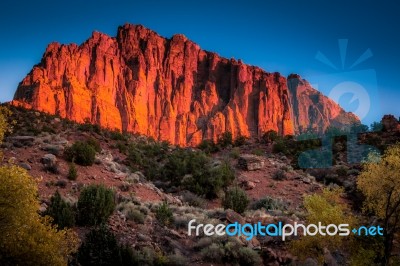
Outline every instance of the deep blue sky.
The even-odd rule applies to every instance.
[[[118,26],[126,23],[141,24],[156,31],[162,36],[169,37],[176,33],[181,33],[200,45],[204,49],[214,51],[225,57],[234,57],[248,64],[257,65],[270,72],[278,71],[285,75],[296,73],[309,80],[327,95],[337,84],[348,81],[358,84],[366,90],[371,99],[371,110],[363,121],[368,124],[385,113],[400,115],[399,105],[400,93],[398,78],[400,71],[400,29],[400,5],[393,1],[337,1],[250,1],[146,1],[67,1],[63,3],[55,1],[14,1],[0,2],[0,102],[11,100],[18,84],[30,70],[34,64],[38,63],[48,43],[55,41],[63,43],[82,43],[95,30],[115,36]],[[352,93],[346,93],[338,100],[347,110],[354,111],[365,101],[361,95],[359,100],[351,101]],[[348,39],[344,68],[342,68],[338,39]],[[373,56],[349,70],[349,67],[368,49]],[[335,69],[317,60],[316,55],[319,51],[337,67]]]

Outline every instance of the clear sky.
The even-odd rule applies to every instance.
[[[205,49],[216,52],[225,57],[241,59],[245,63],[259,66],[270,72],[278,71],[285,75],[292,73],[298,73],[327,95],[331,95],[346,109],[364,117],[363,122],[367,124],[375,120],[379,120],[382,114],[389,113],[400,116],[399,106],[400,92],[398,79],[400,71],[400,29],[400,4],[395,1],[288,1],[250,1],[156,1],[152,0],[140,1],[105,1],[101,0],[73,1],[15,1],[0,1],[0,98],[1,102],[11,100],[18,84],[34,65],[38,63],[48,43],[55,41],[63,43],[82,43],[95,30],[115,36],[118,26],[126,23],[141,24],[156,31],[162,36],[169,37],[176,33],[182,33]]]

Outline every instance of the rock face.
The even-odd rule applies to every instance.
[[[79,46],[75,44],[63,45],[52,42],[47,48],[42,59],[23,80],[16,91],[13,103],[64,117],[79,122],[89,121],[111,129],[117,128],[124,131],[135,132],[180,145],[196,145],[203,139],[216,139],[223,132],[229,131],[235,136],[259,136],[270,129],[284,135],[299,133],[310,127],[321,131],[330,125],[340,125],[358,121],[354,115],[345,112],[335,103],[315,90],[297,75],[292,75],[287,79],[278,73],[268,73],[257,67],[247,65],[233,59],[229,60],[214,53],[201,50],[199,46],[182,35],[174,35],[171,39],[167,39],[140,25],[127,25],[118,28],[117,36],[113,37],[96,32],[85,42]]]
[[[400,125],[398,120],[392,115],[384,115],[381,122],[382,124],[383,130],[386,131],[390,132],[391,131],[396,131],[400,130]]]

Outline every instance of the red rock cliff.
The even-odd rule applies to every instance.
[[[277,73],[268,73],[257,67],[249,66],[238,61],[225,59],[214,53],[201,50],[199,46],[182,35],[174,35],[171,39],[167,39],[144,27],[127,24],[119,28],[116,38],[95,31],[91,38],[79,46],[75,44],[65,45],[53,43],[48,46],[40,63],[33,68],[20,84],[14,96],[15,103],[19,103],[37,110],[59,115],[78,122],[83,122],[88,119],[105,127],[144,134],[160,140],[166,140],[179,145],[196,145],[203,139],[216,139],[222,132],[229,131],[234,135],[257,136],[271,129],[285,135],[297,133],[309,127],[321,130],[332,124],[354,122],[358,119],[351,114],[345,113],[338,105],[309,86],[309,84],[296,75],[290,76],[289,80]]]

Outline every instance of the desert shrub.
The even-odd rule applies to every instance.
[[[184,266],[188,265],[188,261],[187,258],[182,255],[178,254],[172,254],[167,257],[168,261],[167,265],[172,266]]]
[[[332,137],[343,136],[347,134],[346,130],[338,128],[333,126],[330,126],[325,130],[324,135],[327,137]]]
[[[59,229],[60,228],[62,229],[66,227],[72,228],[75,224],[75,213],[71,205],[63,200],[59,192],[57,190],[54,195],[51,197],[50,201],[50,205],[46,211],[45,214],[51,216],[53,219],[53,223],[57,224]]]
[[[123,182],[118,186],[120,190],[124,192],[128,192],[130,190],[131,186],[132,185],[128,182]]]
[[[203,259],[203,260],[214,263],[221,263],[231,265],[261,265],[262,260],[259,254],[251,249],[246,247],[242,247],[242,246],[238,241],[233,238],[202,238],[198,243],[202,242],[200,246],[195,247],[201,249],[200,253]]]
[[[71,162],[73,161],[78,164],[84,166],[90,166],[94,164],[96,151],[94,147],[86,142],[77,141],[71,146],[67,148],[66,149],[64,153],[67,160]]]
[[[132,169],[138,170],[142,170],[145,175],[148,179],[152,180],[159,177],[160,173],[160,162],[165,159],[168,150],[169,144],[166,142],[159,142],[148,140],[150,141],[138,141],[130,144],[128,148],[128,161]]]
[[[9,126],[8,119],[11,115],[11,111],[7,108],[3,106],[0,106],[0,143],[2,142],[5,134],[10,130]]]
[[[147,215],[149,211],[145,206],[140,206],[140,202],[136,202],[136,198],[131,201],[124,201],[118,204],[117,209],[125,215],[128,220],[133,221],[136,223],[140,224],[144,224]]]
[[[56,130],[54,128],[47,125],[43,125],[41,129],[42,132],[47,132],[52,134],[56,134]]]
[[[240,148],[236,147],[234,148],[230,151],[229,157],[230,156],[231,158],[238,159],[240,156]]]
[[[59,167],[58,163],[50,163],[52,164],[48,164],[44,165],[44,170],[53,174],[57,174],[61,173],[59,171]]]
[[[120,132],[121,131],[111,131],[109,134],[111,139],[113,140],[120,141],[128,141],[129,137],[129,136],[125,134]]]
[[[60,188],[65,188],[67,186],[67,182],[64,180],[59,180],[55,183],[55,187],[56,186]]]
[[[77,258],[79,264],[83,266],[96,265],[139,265],[136,257],[134,252],[129,248],[125,246],[119,245],[114,234],[104,225],[100,227],[93,229],[86,235],[85,240],[80,247],[78,251]]]
[[[206,202],[205,201],[203,198],[189,191],[187,191],[183,193],[182,198],[183,202],[185,202],[191,206],[198,207],[204,207]]]
[[[260,156],[264,155],[264,151],[261,149],[258,148],[253,150],[252,151],[251,153],[255,155]]]
[[[178,149],[168,156],[164,165],[161,170],[161,175],[165,181],[171,182],[171,185],[178,187],[179,186],[201,196],[205,196],[208,198],[212,198],[216,196],[221,189],[229,185],[234,180],[234,174],[233,170],[227,162],[224,162],[216,166],[212,166],[212,161],[204,152],[194,151],[186,149]]]
[[[81,193],[79,197],[77,206],[78,212],[78,220],[81,225],[98,225],[106,222],[111,214],[113,213],[115,206],[114,198],[114,194],[113,190],[109,189],[102,185],[91,185],[84,188]]]
[[[241,247],[238,252],[238,261],[240,265],[247,266],[259,265],[262,264],[262,260],[258,253],[252,249],[247,247]]]
[[[69,180],[73,180],[73,181],[77,179],[78,175],[78,172],[76,166],[74,162],[73,162],[69,164],[69,168],[67,177]]]
[[[126,216],[128,220],[134,221],[135,223],[144,224],[144,222],[146,217],[141,211],[134,209],[132,209],[127,212],[127,216]]]
[[[91,119],[85,119],[84,123],[79,125],[78,128],[78,130],[88,132],[93,132],[99,134],[101,133],[101,129],[100,125],[96,124],[92,124],[90,120]]]
[[[96,152],[101,152],[102,148],[101,150],[101,146],[98,140],[92,137],[91,137],[87,139],[86,142],[86,143],[90,145],[94,148]]]
[[[336,170],[336,174],[340,176],[345,176],[347,175],[347,171],[348,169],[346,167],[342,166],[340,168],[339,166]]]
[[[383,127],[382,123],[380,122],[373,122],[370,126],[370,131],[375,132],[382,131]]]
[[[245,136],[239,135],[235,140],[233,144],[233,145],[237,147],[245,145],[247,141],[247,138]]]
[[[280,140],[275,143],[274,142],[273,149],[273,153],[282,153],[287,154],[288,152],[288,148],[284,140]]]
[[[213,140],[202,140],[202,141],[198,146],[197,148],[202,150],[203,151],[208,154],[218,152],[220,149]]]
[[[156,217],[160,224],[165,225],[170,225],[173,221],[173,215],[172,211],[169,207],[169,205],[165,202],[163,202],[156,210]]]
[[[246,193],[241,189],[237,187],[234,187],[226,192],[225,196],[223,200],[222,204],[225,209],[231,209],[239,213],[243,213],[247,207],[249,203],[249,200]]]
[[[273,130],[270,130],[266,132],[262,135],[261,140],[261,142],[266,143],[271,143],[277,140],[278,138],[279,137],[277,132]]]
[[[221,134],[218,139],[217,144],[223,148],[224,148],[230,145],[233,145],[233,140],[232,133],[230,132],[226,132],[222,134]]]
[[[144,265],[153,266],[151,265],[157,266],[168,265],[168,258],[160,253],[159,252],[155,252],[153,248],[145,247],[140,250],[135,250],[133,251],[134,259],[131,264],[124,264],[127,265],[140,266]]]
[[[216,263],[221,263],[225,255],[225,251],[223,246],[219,244],[215,243],[212,243],[211,245],[203,249],[200,254],[201,254],[204,260],[209,261]]]
[[[251,208],[255,210],[264,208],[264,209],[268,211],[273,210],[279,210],[283,211],[287,209],[287,204],[284,200],[280,199],[276,199],[271,197],[267,197],[260,199],[252,204]]]
[[[285,180],[287,177],[285,171],[281,169],[277,170],[273,175],[273,179],[275,180],[282,181],[280,180]]]
[[[184,188],[189,190],[200,196],[204,196],[208,198],[215,198],[221,190],[231,184],[235,177],[234,172],[230,165],[226,162],[224,162],[220,165],[215,167],[211,167],[208,162],[204,164],[197,164],[198,168],[194,169],[189,169],[189,176],[182,181],[182,184]]]
[[[116,147],[119,151],[120,152],[124,154],[127,154],[128,148],[127,144],[125,142],[119,141],[115,144],[115,149]]]

